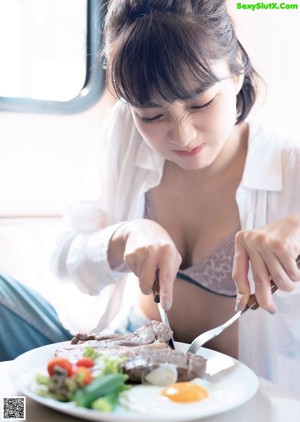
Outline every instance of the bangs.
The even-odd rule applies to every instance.
[[[182,22],[180,18],[176,18],[164,14],[153,19],[151,14],[142,17],[125,30],[123,34],[113,48],[112,61],[107,62],[107,67],[109,78],[108,83],[119,98],[137,107],[146,107],[151,104],[157,99],[162,99],[168,102],[172,102],[177,99],[185,100],[200,94],[220,80],[211,69],[211,64],[221,57],[216,57],[216,52],[212,53],[209,47],[213,41],[209,38],[207,44],[199,41],[207,38],[207,30],[204,38],[200,27],[191,19],[190,26],[186,21]],[[196,86],[196,92],[192,91],[191,86]]]

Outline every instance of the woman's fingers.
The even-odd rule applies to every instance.
[[[295,246],[295,242],[290,241],[286,241],[285,236],[280,237],[278,232],[274,237],[274,230],[280,228],[280,221],[277,226],[267,226],[261,229],[241,231],[236,235],[236,249],[233,268],[233,278],[237,288],[237,307],[244,309],[246,300],[249,296],[250,290],[250,285],[248,277],[248,271],[250,266],[251,268],[257,301],[260,306],[271,313],[276,312],[276,306],[270,290],[272,280],[278,289],[288,292],[294,290],[294,282],[300,279],[300,271],[294,258]],[[291,233],[289,237],[292,238]]]
[[[235,308],[237,312],[238,311],[245,309],[250,295],[250,285],[248,277],[249,263],[249,258],[247,253],[245,249],[242,245],[241,239],[236,236],[236,242],[235,253],[233,263],[233,267],[232,276],[236,286],[237,294],[236,304]]]
[[[173,298],[173,287],[177,272],[180,266],[181,262],[181,257],[178,252],[177,249],[164,246],[161,250],[159,261],[159,276],[160,296],[160,300],[163,308],[166,312],[171,309]]]
[[[265,261],[260,254],[256,253],[253,257],[250,256],[252,272],[255,285],[255,293],[257,301],[260,307],[266,310],[272,314],[276,313],[277,309],[272,295],[271,288],[271,282],[270,273]]]
[[[251,264],[251,268],[253,279],[255,286],[255,294],[259,306],[271,313],[275,313],[277,309],[272,296],[271,287],[270,273],[264,258],[258,250],[254,247],[253,237],[251,237],[252,242],[246,242],[248,233],[243,231],[236,235],[236,249],[234,259],[234,265],[233,278],[237,288],[237,307],[241,310],[245,308],[251,292],[250,282],[248,277],[249,267],[249,261]]]
[[[181,262],[181,258],[176,249],[167,244],[157,247],[155,254],[152,250],[144,261],[142,270],[139,277],[140,287],[145,294],[148,294],[152,292],[153,286],[157,276],[158,278],[160,300],[162,307],[167,311],[171,308],[173,299],[173,286],[179,266]]]
[[[155,280],[157,270],[159,270],[160,301],[165,310],[169,310],[172,304],[173,296],[173,286],[178,269],[181,263],[181,257],[173,241],[166,231],[158,224],[149,220],[143,219],[127,225],[126,243],[124,253],[124,259],[131,271],[139,278],[140,288],[144,294],[151,294]]]

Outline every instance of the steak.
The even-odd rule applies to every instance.
[[[86,341],[95,340],[100,343],[104,347],[114,347],[114,345],[135,346],[150,344],[156,341],[166,343],[171,339],[173,333],[169,326],[166,325],[157,321],[151,321],[142,326],[134,332],[129,334],[78,334],[71,340],[71,344],[76,344],[81,343]]]
[[[140,383],[144,376],[152,370],[157,368],[161,365],[168,364],[174,365],[177,370],[177,381],[188,381],[197,377],[201,378],[205,376],[206,361],[203,357],[189,353],[174,350],[169,347],[156,347],[155,343],[147,346],[139,346],[129,350],[125,355],[127,359],[121,364],[123,371],[129,376],[129,380],[134,383]]]
[[[197,377],[204,378],[206,367],[206,359],[201,356],[172,349],[167,344],[173,334],[172,330],[166,325],[157,321],[151,321],[141,327],[133,333],[124,335],[118,334],[78,334],[73,338],[69,347],[63,349],[57,350],[56,355],[62,356],[63,355],[67,356],[72,355],[78,358],[82,355],[83,351],[87,346],[91,346],[98,352],[105,355],[118,357],[123,356],[127,358],[120,363],[123,372],[127,374],[131,383],[141,383],[145,375],[153,370],[165,364],[174,365],[177,370],[177,381],[186,381],[191,380]]]

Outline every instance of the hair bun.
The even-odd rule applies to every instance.
[[[159,12],[170,12],[174,11],[178,9],[178,3],[181,3],[182,0],[125,0],[125,3],[127,3],[128,11],[128,17],[133,20],[149,15],[156,11]]]

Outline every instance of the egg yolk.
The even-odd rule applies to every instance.
[[[178,402],[193,402],[202,400],[208,397],[208,393],[206,389],[198,385],[191,382],[180,382],[167,386],[161,393],[162,395],[173,401]]]

